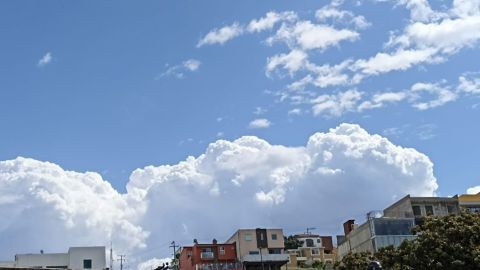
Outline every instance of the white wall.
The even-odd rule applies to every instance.
[[[98,270],[106,268],[106,258],[105,247],[74,247],[69,249],[69,263],[68,268],[74,270],[83,270],[83,261],[88,259],[92,260],[92,270]]]
[[[40,267],[44,268],[48,267],[53,268],[66,268],[74,270],[83,270],[84,260],[92,260],[92,266],[91,270],[102,270],[106,268],[106,258],[105,247],[102,246],[98,247],[74,247],[69,249],[68,253],[37,254],[17,254],[14,264],[6,265],[12,267]],[[4,266],[1,263],[0,266]]]
[[[0,267],[13,267],[15,266],[15,262],[13,261],[0,261]]]
[[[68,267],[68,254],[64,253],[52,253],[50,254],[22,254],[16,255],[16,264],[15,262],[16,267],[41,267],[45,268],[48,267]]]

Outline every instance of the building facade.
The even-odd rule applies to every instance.
[[[443,216],[460,213],[459,197],[413,197],[407,195],[383,210],[383,215],[371,215],[372,212],[367,215],[367,221],[359,226],[355,225],[353,220],[349,220],[343,224],[345,234],[338,243],[338,258],[340,259],[350,252],[377,252],[380,248],[392,245],[396,247],[406,240],[411,240],[416,237],[412,232],[412,228],[416,225],[421,224],[423,218],[430,215],[437,216]]]
[[[106,255],[104,246],[99,246],[97,247],[70,247],[67,253],[44,253],[42,252],[38,254],[19,254],[15,255],[15,260],[10,262],[1,262],[0,267],[5,268],[36,268],[34,269],[43,268],[63,269],[80,270],[103,270],[107,269],[106,264]]]
[[[385,217],[402,218],[410,218],[421,219],[423,217],[431,215],[438,216],[445,216],[451,214],[456,214],[460,213],[460,209],[458,196],[450,197],[412,197],[408,195],[386,208],[383,212]]]
[[[412,218],[407,218],[371,217],[364,223],[354,229],[345,231],[345,237],[343,238],[343,242],[338,243],[337,253],[340,260],[349,253],[366,252],[375,253],[380,249],[391,245],[397,247],[405,240],[413,240],[416,236],[411,233],[416,221]],[[349,222],[353,222],[351,219]]]
[[[308,268],[312,266],[315,262],[320,262],[332,266],[335,261],[335,250],[333,246],[332,236],[323,236],[312,234],[299,234],[294,236],[298,240],[303,244],[296,249],[290,249],[286,251],[289,256],[289,261],[284,268],[287,269]]]
[[[284,238],[282,229],[258,229],[242,229],[238,230],[228,239],[226,243],[234,244],[236,248],[237,256],[238,261],[242,263],[244,269],[253,270],[278,270],[289,261],[289,256],[284,251]]]
[[[195,239],[193,245],[182,247],[180,252],[179,265],[180,270],[215,270],[219,269],[232,270],[237,270],[242,269],[242,265],[237,261],[236,248],[235,244],[220,244],[214,239],[210,244],[199,244]]]
[[[468,211],[474,213],[480,213],[480,193],[476,193],[478,194],[467,194],[461,195],[458,197],[460,208]]]

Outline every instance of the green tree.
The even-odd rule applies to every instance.
[[[293,249],[297,249],[297,248],[302,246],[303,245],[303,241],[298,240],[298,239],[291,235],[287,237],[284,236],[284,242],[285,250]]]
[[[394,256],[393,265],[389,265],[395,269],[442,270],[452,270],[461,269],[466,270],[480,269],[480,215],[463,211],[461,214],[442,217],[429,216],[424,219],[422,224],[414,228],[414,232],[419,236],[415,239],[404,243],[391,254]]]
[[[397,249],[391,246],[379,250],[374,257],[381,262],[384,269],[395,270],[476,270],[480,269],[480,215],[463,211],[460,215],[452,215],[441,217],[431,216],[425,217],[422,223],[414,228],[414,232],[418,235],[414,240],[408,241],[404,241]],[[357,255],[353,254],[349,254],[343,258],[341,262],[337,263],[338,269],[346,270],[365,269],[367,264],[374,258],[369,254],[360,253]]]
[[[337,262],[334,267],[334,269],[341,270],[366,270],[371,261],[375,260],[375,259],[371,253],[367,252],[359,252],[357,253],[350,253],[348,254],[342,258],[341,262]]]
[[[315,268],[319,270],[325,270],[326,268],[326,264],[324,262],[318,261],[314,261],[312,265],[312,268]]]

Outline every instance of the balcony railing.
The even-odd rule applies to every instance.
[[[237,263],[233,262],[235,263],[212,263],[198,264],[195,266],[195,270],[238,270],[243,269],[243,268],[241,263]]]
[[[203,259],[214,259],[214,253],[212,252],[201,252],[200,256],[202,260]]]

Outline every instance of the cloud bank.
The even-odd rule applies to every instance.
[[[173,240],[181,244],[190,244],[194,238],[210,242],[214,237],[220,240],[226,239],[236,228],[267,226],[282,227],[288,232],[302,231],[307,226],[315,226],[324,233],[336,233],[344,219],[363,216],[369,210],[382,208],[408,193],[421,196],[433,196],[438,188],[433,171],[433,164],[427,156],[413,149],[394,145],[387,138],[370,134],[356,124],[342,124],[328,131],[313,134],[303,146],[296,147],[272,144],[255,136],[245,136],[233,141],[219,140],[210,144],[203,154],[197,157],[191,156],[176,164],[144,167],[132,172],[124,195],[118,192],[97,173],[89,172],[82,173],[67,171],[55,164],[21,157],[0,162],[0,214],[10,217],[0,224],[0,242],[13,244],[0,246],[0,254],[11,255],[18,252],[47,251],[61,251],[72,245],[108,244],[112,238],[116,250],[130,255],[131,263],[146,261],[155,256],[169,257],[168,245]],[[151,262],[141,264],[142,268],[149,266]]]

